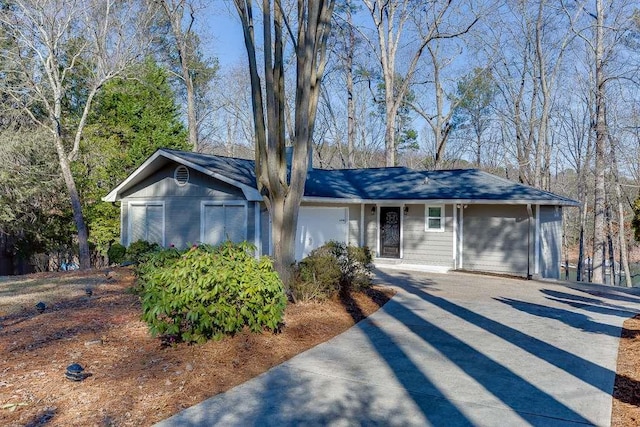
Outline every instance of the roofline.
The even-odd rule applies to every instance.
[[[159,149],[153,154],[118,186],[101,199],[106,202],[114,202],[119,200],[119,192],[124,188],[138,175],[160,156],[164,157],[168,159],[187,166],[204,174],[241,189],[247,201],[262,201],[263,199],[257,189],[256,189],[207,169],[172,153],[168,152],[163,149]]]
[[[338,198],[310,197],[304,196],[302,202],[313,203],[348,204],[360,204],[364,203],[369,204],[422,204],[426,203],[439,204],[459,204],[508,205],[540,205],[563,206],[576,207],[581,205],[577,202],[572,200],[541,200],[535,199],[533,200],[519,199],[510,200],[506,199],[372,199],[350,198]]]

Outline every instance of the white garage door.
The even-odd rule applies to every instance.
[[[296,259],[300,260],[305,257],[314,249],[331,240],[343,242],[347,242],[348,236],[348,208],[308,207],[300,207],[296,237]]]

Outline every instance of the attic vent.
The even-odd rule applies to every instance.
[[[189,172],[188,168],[182,165],[179,165],[175,170],[174,174],[174,178],[177,184],[177,185],[182,186],[186,185],[189,181]]]

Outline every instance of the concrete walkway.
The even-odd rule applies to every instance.
[[[532,425],[540,426],[609,425],[619,335],[622,322],[640,311],[640,296],[632,292],[599,286],[574,286],[455,273],[445,275],[378,271],[375,282],[397,286],[398,294],[378,312],[341,335],[302,354],[235,388],[188,409],[157,425],[164,426],[336,425],[499,426]]]

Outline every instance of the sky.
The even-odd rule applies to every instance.
[[[202,36],[206,47],[205,51],[208,56],[217,58],[223,71],[236,64],[245,61],[246,53],[241,25],[231,1],[219,0],[214,0],[202,11],[197,19],[197,26],[196,31]]]

